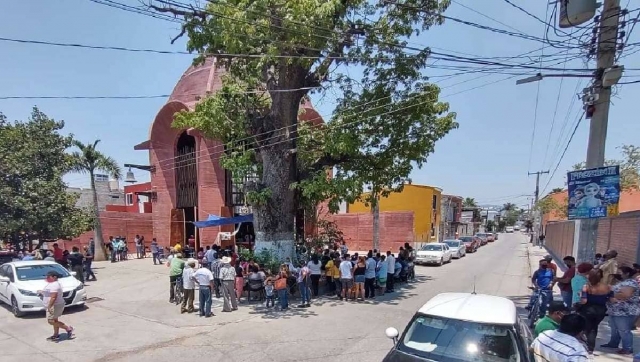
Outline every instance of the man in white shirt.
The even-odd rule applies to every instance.
[[[354,267],[350,260],[350,254],[345,254],[343,259],[339,267],[340,272],[340,276],[342,287],[342,295],[339,300],[348,299],[349,293],[353,286],[353,271]]]
[[[212,291],[214,287],[214,278],[213,274],[210,269],[201,264],[200,268],[195,271],[192,278],[198,286],[199,292],[199,306],[200,316],[210,317],[213,315],[211,311],[212,299]]]
[[[387,251],[387,256],[386,260],[387,264],[387,272],[386,291],[384,292],[389,293],[394,292],[394,285],[395,263],[395,258],[393,254],[389,251]]]
[[[195,267],[197,262],[195,259],[188,259],[185,267],[183,270],[182,274],[183,294],[184,296],[181,307],[181,314],[186,312],[191,313],[194,311],[195,285],[192,277],[195,271]]]
[[[550,361],[559,362],[585,362],[589,361],[589,356],[586,347],[579,339],[585,328],[586,324],[585,318],[578,314],[568,314],[563,317],[557,330],[548,330],[541,333],[533,342],[531,346],[534,356],[536,362],[546,362]]]

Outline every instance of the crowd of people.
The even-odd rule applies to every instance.
[[[557,333],[562,333],[562,326],[566,319],[571,326],[567,326],[579,340],[583,340],[586,346],[585,352],[592,355],[595,348],[599,324],[607,317],[611,333],[609,341],[599,347],[615,350],[622,355],[630,355],[634,354],[632,332],[640,320],[640,265],[636,264],[632,266],[618,265],[617,259],[618,253],[612,249],[603,255],[597,254],[594,263],[581,263],[577,265],[573,256],[564,256],[563,261],[566,265],[566,271],[559,277],[557,267],[550,255],[539,261],[539,267],[532,276],[534,287],[541,293],[543,300],[540,310],[541,315],[547,314],[536,323],[534,333],[538,342],[534,342],[534,352],[538,354],[561,353],[553,348],[565,348],[558,343],[547,343],[552,339],[560,340]],[[553,301],[552,289],[557,284],[561,292],[562,301]],[[526,309],[530,309],[535,301],[533,296]],[[566,338],[566,332],[561,338]],[[560,332],[555,331],[559,328]]]
[[[290,298],[298,294],[300,302],[299,308],[310,307],[312,298],[316,298],[322,295],[334,296],[342,300],[364,301],[375,298],[377,289],[382,293],[393,293],[396,280],[405,280],[413,274],[413,249],[408,243],[400,249],[397,257],[389,251],[385,255],[375,250],[371,250],[365,255],[349,254],[345,243],[334,248],[314,251],[308,261],[294,262],[287,257],[277,270],[271,270],[251,259],[247,259],[230,250],[223,250],[218,244],[199,249],[193,258],[188,258],[179,244],[170,249],[166,264],[169,268],[169,301],[174,304],[177,285],[182,288],[184,296],[180,308],[182,313],[195,312],[194,303],[195,295],[199,294],[200,316],[211,316],[211,297],[223,299],[223,312],[235,311],[246,292],[246,301],[250,301],[252,291],[255,298],[264,300],[267,308],[276,307],[276,302],[281,310],[288,310]],[[319,287],[324,281],[324,291]]]

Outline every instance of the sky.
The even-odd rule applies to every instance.
[[[437,143],[435,151],[422,169],[414,169],[411,175],[413,183],[440,186],[445,193],[474,198],[481,203],[499,205],[510,201],[522,207],[527,204],[535,189],[535,176],[529,176],[528,172],[552,171],[540,178],[541,192],[564,186],[566,171],[586,157],[589,122],[585,119],[580,123],[571,143],[568,139],[578,119],[580,100],[571,102],[587,83],[585,78],[545,78],[542,82],[516,85],[518,76],[505,80],[510,75],[498,74],[475,79],[479,74],[466,74],[443,80],[442,76],[458,72],[433,68],[426,72],[442,87],[441,100],[449,102],[451,111],[456,112],[460,126]],[[193,59],[191,55],[137,53],[0,42],[0,97],[27,96],[131,96],[168,95]],[[185,38],[172,45],[170,41],[180,31],[177,24],[111,8],[86,0],[3,0],[0,15],[0,37],[43,41],[179,51],[185,51]],[[27,118],[35,105],[52,118],[65,121],[65,130],[84,143],[100,139],[100,150],[116,159],[119,163],[148,164],[148,152],[133,150],[133,146],[148,139],[150,124],[167,98],[161,97],[148,99],[0,99],[0,109],[10,120]],[[444,25],[432,29],[411,40],[411,46],[422,47],[429,46],[435,51],[484,57],[508,57],[540,49],[543,44],[538,41],[517,38],[446,20]],[[446,15],[483,25],[543,37],[545,25],[501,0],[454,0]],[[619,157],[618,145],[639,143],[640,123],[634,115],[634,100],[640,99],[640,83],[618,87],[612,102],[608,126],[606,158]],[[546,1],[511,0],[536,16],[546,18]],[[320,114],[329,119],[334,106],[332,97],[316,97],[312,99]],[[628,69],[639,66],[640,53],[630,54],[636,48],[627,48],[621,61]],[[89,187],[87,175],[73,174],[64,177],[71,187]],[[585,67],[584,58],[566,62],[567,69]],[[640,71],[628,70],[622,81],[631,81],[640,77]],[[148,173],[134,169],[138,181],[148,180]],[[640,29],[631,34],[629,43],[640,42]],[[544,50],[547,55],[563,51],[548,47]],[[434,66],[452,65],[443,61],[435,61]],[[140,4],[134,0],[118,0],[123,3]],[[541,51],[530,53],[536,61]],[[561,155],[566,146],[566,153],[560,162]]]

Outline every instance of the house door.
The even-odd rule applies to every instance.
[[[174,246],[179,242],[184,246],[186,236],[185,223],[185,216],[184,209],[171,209],[171,224],[170,228],[171,232],[170,237],[170,246]]]

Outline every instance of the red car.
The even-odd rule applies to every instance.
[[[486,233],[487,237],[487,241],[489,242],[493,242],[495,241],[495,237],[493,233]]]
[[[472,253],[477,251],[480,246],[480,241],[477,237],[473,236],[462,236],[458,238],[463,242],[464,242],[465,248],[467,253]]]

